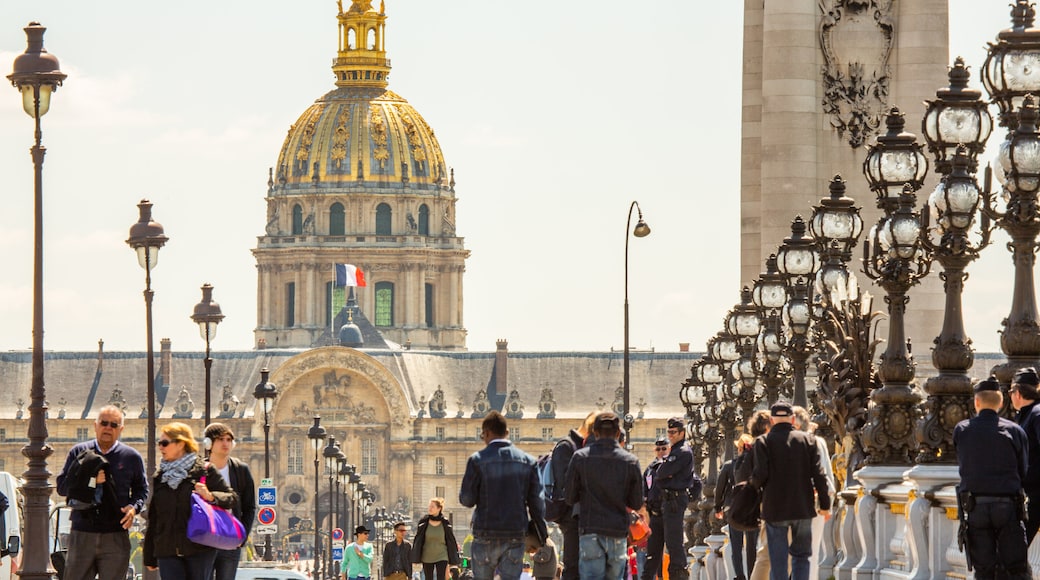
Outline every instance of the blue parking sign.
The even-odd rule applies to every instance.
[[[334,547],[332,550],[332,557],[333,561],[343,561],[343,553],[344,547]]]
[[[257,505],[261,507],[275,507],[277,504],[277,488],[273,486],[268,487],[259,487],[257,493]]]

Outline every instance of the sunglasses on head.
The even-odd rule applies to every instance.
[[[118,422],[103,420],[99,420],[98,423],[101,427],[119,428],[122,425]]]
[[[164,448],[171,444],[175,442],[167,439],[161,439],[157,441],[157,443],[160,447]]]

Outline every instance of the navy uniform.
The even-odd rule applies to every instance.
[[[702,484],[694,471],[694,455],[685,439],[685,423],[682,418],[674,417],[667,420],[668,438],[671,444],[670,452],[657,467],[648,495],[652,502],[660,501],[660,510],[656,516],[652,508],[650,518],[651,534],[648,540],[647,557],[642,574],[643,580],[651,580],[659,575],[664,547],[667,546],[670,557],[668,571],[671,580],[686,580],[689,575],[683,536],[684,513],[690,501],[687,489],[698,489],[698,494]]]
[[[974,387],[976,416],[956,424],[953,436],[959,466],[961,506],[967,514],[967,551],[975,570],[975,577],[980,580],[996,578],[998,565],[1002,565],[1008,579],[1031,579],[1031,573],[1027,556],[1028,548],[1023,520],[1022,485],[1027,469],[1028,444],[1025,432],[1015,423],[999,416],[997,412],[1002,403],[999,384],[993,376]]]
[[[1028,469],[1022,482],[1025,493],[1029,499],[1026,526],[1027,543],[1031,543],[1040,526],[1040,405],[1038,405],[1038,378],[1036,370],[1032,368],[1024,368],[1018,370],[1013,377],[1010,390],[1012,404],[1017,411],[1015,418],[1026,434],[1028,443]]]

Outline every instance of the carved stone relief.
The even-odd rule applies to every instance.
[[[889,58],[893,43],[892,0],[819,0],[820,15],[819,40],[825,63],[821,71],[824,91],[822,106],[839,135],[854,148],[861,146],[879,128],[888,104],[890,73]]]

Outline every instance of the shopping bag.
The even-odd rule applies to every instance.
[[[188,521],[187,536],[192,542],[211,547],[224,550],[237,548],[245,542],[245,530],[243,524],[228,510],[208,503],[198,494],[192,492],[192,511]]]

